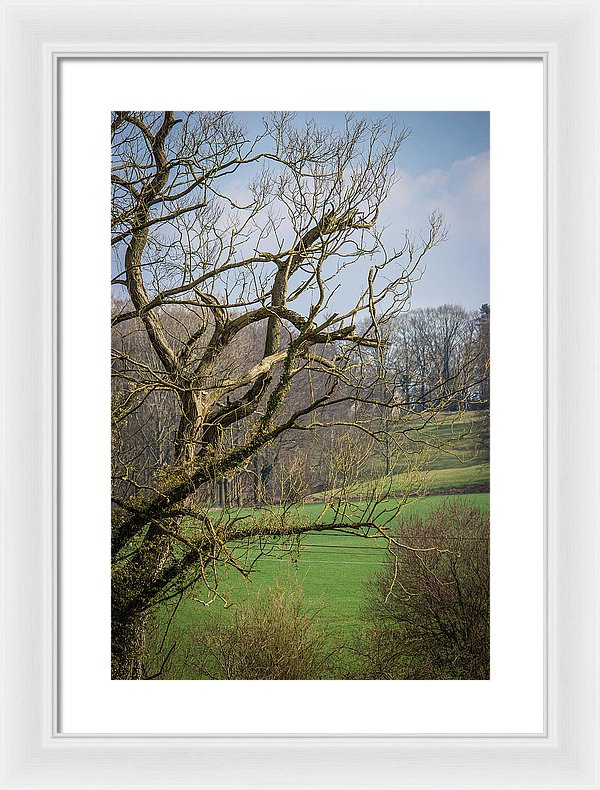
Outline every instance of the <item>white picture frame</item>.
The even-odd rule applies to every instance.
[[[443,0],[419,5],[395,1],[322,3],[291,1],[283,7],[267,2],[142,3],[60,2],[51,5],[17,0],[2,3],[2,311],[2,357],[4,369],[2,484],[2,659],[0,787],[146,787],[269,788],[516,787],[599,788],[600,704],[598,694],[599,611],[598,542],[595,525],[600,508],[598,433],[598,261],[600,221],[599,153],[600,7],[594,0],[524,0],[516,5],[505,0]],[[60,57],[221,56],[314,57],[536,57],[544,60],[546,80],[546,331],[547,723],[544,736],[509,735],[501,737],[315,736],[66,736],[58,733],[56,718],[56,651],[57,399],[56,220],[60,190],[56,180],[56,73]]]

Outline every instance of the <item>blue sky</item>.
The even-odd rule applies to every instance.
[[[357,116],[379,117],[394,120],[399,127],[408,127],[410,133],[396,156],[395,165],[399,180],[393,187],[380,212],[380,224],[385,226],[385,241],[387,249],[402,248],[405,230],[417,237],[421,231],[427,232],[428,217],[434,209],[443,212],[448,230],[447,240],[427,254],[421,279],[414,285],[411,307],[434,306],[447,303],[460,304],[469,309],[476,309],[489,300],[489,159],[490,155],[489,112],[397,112],[365,113],[353,112]],[[303,124],[308,117],[314,117],[321,126],[343,128],[346,113],[341,112],[296,113],[297,124]],[[244,125],[250,138],[263,131],[263,112],[240,112],[235,114]],[[335,302],[342,305],[353,304],[357,289],[363,286],[347,275],[335,297]],[[232,186],[242,192],[247,189],[248,172],[235,185],[236,176],[232,176]]]
[[[469,308],[477,308],[489,299],[489,159],[490,153],[489,112],[405,112],[359,113],[355,115],[392,118],[401,126],[407,126],[411,132],[397,156],[395,163],[401,180],[393,189],[382,211],[381,220],[387,227],[386,237],[389,244],[401,246],[401,239],[406,228],[416,235],[427,227],[427,217],[433,209],[441,209],[448,225],[448,239],[428,254],[424,274],[413,290],[412,307],[420,307],[455,302]],[[313,116],[323,125],[342,127],[345,113],[335,112],[303,113],[296,115],[298,122]],[[250,133],[260,130],[262,113],[236,113],[246,123]]]

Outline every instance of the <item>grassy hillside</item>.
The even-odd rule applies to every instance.
[[[385,541],[378,538],[368,540],[332,532],[308,533],[302,536],[297,552],[280,552],[275,545],[264,547],[268,553],[260,559],[253,574],[247,579],[231,567],[225,572],[221,581],[221,591],[228,603],[237,603],[253,598],[277,582],[283,585],[301,585],[307,606],[320,611],[318,616],[325,625],[332,648],[351,641],[360,625],[360,613],[365,593],[365,585],[378,571],[386,556]],[[207,608],[200,601],[206,597],[206,591],[198,588],[181,601],[170,624],[163,651],[175,641],[178,647],[173,655],[169,677],[194,679],[195,675],[186,664],[186,657],[194,648],[193,634],[196,629],[210,626],[210,617],[226,615],[223,603],[217,600]],[[406,504],[404,513],[424,514],[444,501],[445,496],[432,496],[413,500]],[[336,661],[339,677],[343,677],[352,664],[352,654],[341,649]],[[173,613],[172,608],[163,607],[158,618],[161,628],[154,638],[155,646],[161,641],[166,624]],[[489,493],[460,496],[465,500],[483,509],[489,509]],[[304,505],[306,516],[328,518],[319,502]],[[386,518],[382,509],[381,517]]]
[[[370,498],[374,487],[378,487],[378,498],[389,497],[370,514],[378,523],[392,526],[397,517],[397,499],[408,497],[402,512],[423,515],[450,497],[463,499],[485,510],[489,510],[489,412],[467,412],[436,415],[423,429],[407,432],[411,442],[419,450],[420,466],[418,472],[384,475],[385,458],[374,457],[372,467],[377,483],[367,480],[355,484],[349,496],[335,490],[314,494],[308,501],[293,506],[294,518],[313,524],[325,525],[359,519],[365,498]],[[303,589],[305,605],[315,612],[326,629],[331,649],[351,643],[361,625],[360,615],[367,584],[378,572],[387,555],[385,540],[376,537],[366,540],[355,536],[326,531],[306,533],[291,544],[264,540],[260,559],[256,546],[229,546],[246,565],[257,560],[249,579],[230,566],[223,569],[219,589],[227,603],[233,605],[252,600],[276,584]],[[187,660],[194,649],[194,631],[210,627],[211,618],[228,617],[224,603],[217,598],[209,607],[202,602],[211,596],[199,585],[184,596],[177,606],[164,606],[158,613],[151,642],[154,654],[150,661],[154,668],[159,667],[166,652],[176,642],[167,678],[195,678]],[[241,507],[232,515],[251,520],[277,518],[282,506]],[[337,678],[346,676],[354,661],[351,652],[342,648],[336,655]],[[223,511],[214,510],[211,517],[217,522]]]

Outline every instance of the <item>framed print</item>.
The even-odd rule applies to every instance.
[[[598,121],[598,8],[593,4],[491,2],[461,4],[342,3],[336,8],[291,2],[281,15],[268,4],[63,4],[49,8],[20,1],[3,5],[3,133],[4,301],[3,612],[2,787],[107,786],[307,787],[516,786],[598,787],[597,615],[597,381]],[[258,600],[225,609],[193,635],[203,654],[189,648],[190,625],[176,605],[165,609],[140,663],[125,651],[130,591],[143,589],[126,562],[149,556],[137,523],[159,530],[151,542],[172,551],[151,572],[151,587],[211,541],[203,576],[162,587],[148,605],[189,593],[194,613],[206,603],[203,589],[225,603],[237,592],[221,566],[245,573],[273,554],[274,521],[303,595],[342,583],[325,578],[338,525],[353,564],[373,562],[351,540],[359,522],[392,561],[379,565],[384,593],[351,651],[331,663],[331,643],[310,629],[292,669],[256,674],[258,648],[247,640],[264,614],[270,639],[290,624],[289,592],[277,578]],[[404,532],[386,531],[384,515],[406,479],[458,510],[490,496],[485,436],[491,437],[491,540],[475,534],[472,519],[447,546],[416,544],[431,512],[402,521]],[[463,617],[465,583],[477,577],[478,635],[457,653],[407,653],[407,640],[417,644],[415,592],[423,567],[431,594],[456,588]],[[446,233],[438,207],[467,242],[439,261],[450,275],[419,273],[399,311],[394,283],[408,284],[407,265]],[[220,368],[186,390],[186,370],[199,370],[226,335],[256,322],[254,346],[269,349],[254,360],[249,334],[242,355],[221,358]],[[462,340],[433,375],[433,354],[420,370],[407,338],[417,326],[421,351],[439,316]],[[185,404],[188,390],[206,404],[202,441],[211,442],[214,473],[203,479],[188,408],[176,424],[169,403]],[[112,496],[110,492],[109,172],[113,168],[113,365]],[[319,545],[287,544],[317,507],[328,512]],[[421,135],[421,170],[401,164],[405,124]],[[345,621],[360,611],[344,608],[363,570],[357,567],[336,601],[320,598]],[[405,441],[421,420],[429,454],[408,465]],[[450,463],[433,437],[458,434],[467,464]],[[215,173],[219,138],[237,152],[224,180],[209,181]],[[173,157],[172,175],[161,186],[143,152]],[[119,544],[111,607],[109,574],[111,497]],[[414,613],[402,619],[400,661],[389,616],[390,599]],[[384,330],[403,338],[404,357],[383,363]],[[418,227],[401,246],[392,231],[399,212]],[[310,441],[279,442],[283,413],[293,430],[309,432]],[[491,397],[483,364],[491,304]],[[247,656],[233,671],[232,623]],[[149,456],[134,443],[151,426],[159,426],[151,445]],[[415,574],[394,599],[396,576],[412,566]],[[286,269],[285,300],[265,300],[275,289]],[[328,419],[303,421],[326,398]],[[253,449],[243,463],[224,463],[246,444]],[[305,549],[315,556],[319,573],[310,583]],[[429,204],[429,234],[414,212]],[[386,401],[384,382],[393,365],[398,373]],[[393,199],[393,213],[373,202],[376,195]],[[386,157],[403,186],[387,182]],[[136,233],[146,246],[132,264]],[[486,287],[488,229],[492,288]],[[302,386],[285,383],[286,364]],[[218,268],[218,285],[199,289]],[[448,510],[435,515],[439,537]],[[289,405],[279,414],[278,386]],[[475,508],[485,530],[487,509]],[[355,438],[358,427],[374,445]]]
[[[64,568],[58,617],[61,621],[59,716],[60,729],[66,733],[89,731],[153,732],[157,726],[168,732],[278,733],[290,732],[465,733],[544,732],[543,669],[543,424],[541,411],[536,417],[518,408],[514,396],[502,389],[502,381],[528,380],[533,399],[543,403],[543,314],[543,73],[541,61],[513,63],[454,62],[389,62],[363,59],[360,63],[326,61],[279,63],[277,79],[269,61],[163,61],[157,64],[118,61],[111,64],[91,59],[61,66],[58,76],[61,86],[61,179],[63,203],[60,231],[65,240],[61,262],[61,305],[62,361],[60,387],[63,395],[64,430],[61,434],[62,494],[61,564]],[[373,309],[381,335],[389,334],[384,357],[392,372],[377,372],[369,356],[365,362],[343,362],[343,343],[337,342],[336,376],[346,364],[345,380],[333,390],[327,416],[300,421],[302,434],[286,431],[240,466],[230,478],[223,478],[235,492],[228,503],[217,479],[198,491],[195,520],[205,517],[224,534],[229,530],[241,531],[250,518],[255,527],[276,512],[276,527],[270,522],[263,528],[271,531],[260,556],[253,541],[230,542],[230,551],[237,552],[231,574],[221,558],[215,566],[219,586],[203,578],[180,599],[178,589],[161,594],[166,599],[157,611],[157,654],[154,658],[151,636],[140,674],[177,682],[145,684],[145,698],[169,696],[171,717],[154,721],[152,711],[162,709],[163,704],[132,705],[128,695],[140,696],[134,685],[111,682],[108,666],[108,602],[106,560],[94,566],[85,557],[107,557],[107,534],[102,525],[108,518],[107,445],[105,427],[108,423],[108,345],[103,331],[80,333],[77,326],[106,326],[106,244],[104,224],[88,217],[103,217],[103,204],[80,200],[79,163],[90,146],[100,151],[103,138],[93,143],[91,132],[82,139],[77,118],[85,116],[89,128],[101,130],[112,106],[161,106],[170,99],[182,107],[198,83],[216,86],[213,96],[205,89],[204,106],[217,111],[223,92],[238,110],[225,117],[227,123],[242,124],[247,133],[261,125],[259,145],[265,145],[263,126],[276,129],[277,136],[307,128],[306,144],[321,139],[323,124],[329,125],[327,135],[346,135],[347,128],[376,134],[372,147],[381,145],[388,121],[413,130],[393,154],[398,170],[381,205],[383,247],[388,250],[396,245],[400,257],[377,251],[361,227],[362,244],[369,247],[368,261],[378,263],[397,299],[395,307],[380,294],[383,316]],[[404,661],[410,668],[398,665],[395,646],[383,647],[381,635],[366,635],[361,612],[369,599],[366,591],[382,562],[387,540],[396,540],[389,530],[406,515],[443,506],[475,508],[485,521],[488,499],[494,502],[491,516],[491,598],[494,602],[491,620],[491,674],[488,666],[485,609],[488,605],[487,585],[487,540],[470,533],[460,555],[474,563],[472,570],[481,585],[476,594],[460,589],[460,599],[469,599],[481,631],[474,628],[472,640],[445,662],[425,668],[424,652]],[[319,668],[282,670],[288,665],[280,648],[268,641],[268,653],[260,660],[259,646],[253,646],[252,664],[234,668],[232,654],[244,645],[226,648],[226,660],[212,642],[199,652],[198,643],[218,631],[231,646],[231,607],[236,616],[254,618],[270,589],[288,597],[300,591],[307,616],[316,615],[324,630],[325,648]],[[139,360],[131,359],[131,368],[120,373],[122,364],[136,352],[130,346],[133,337],[129,309],[122,313],[123,286],[121,241],[114,243],[113,399],[139,370]],[[491,233],[499,226],[512,226],[510,241],[496,233],[492,246],[491,289],[493,307],[492,357],[497,376],[492,377],[491,396],[498,409],[492,411],[491,452],[494,471],[489,492],[489,452],[484,448],[490,410],[479,388],[488,384],[488,358],[479,348],[488,323],[482,323],[481,305],[489,303],[489,176],[493,184],[490,197],[495,207]],[[337,312],[357,309],[352,321],[358,327],[364,314],[372,315],[366,302],[360,303],[365,255],[352,260],[345,249],[341,277],[326,263],[327,278],[338,277],[339,283],[326,284],[328,310],[334,309],[333,298],[338,300]],[[128,414],[126,432],[118,419],[113,431],[113,465],[122,466],[125,456],[140,457],[135,437],[127,438],[136,415]],[[515,245],[523,250],[522,287],[517,293],[505,293],[511,282],[503,277],[500,263]],[[511,338],[514,311],[528,315],[530,353],[517,358]],[[418,248],[419,236],[429,239],[422,223],[437,205],[449,238]],[[94,297],[81,304],[77,297],[79,248],[90,244],[88,282]],[[529,435],[532,449],[518,472],[507,446],[513,431]],[[278,222],[281,236],[287,223],[309,225],[323,209],[318,204],[305,219],[303,200],[296,209],[284,208]],[[378,388],[390,387],[390,411],[383,426],[381,397],[356,386],[359,369],[361,377],[376,376]],[[225,678],[241,681],[261,679],[261,683],[246,683],[242,690],[248,712],[260,708],[265,714],[245,717],[241,712],[233,721],[227,712],[241,693],[239,684],[213,682]],[[400,267],[401,288],[387,275],[405,255],[420,266],[410,290],[410,311],[405,286],[410,278]],[[403,252],[393,234],[398,212],[402,216],[401,235],[408,224],[415,223],[414,251]],[[240,452],[253,429],[248,413],[239,428],[229,427],[226,442]],[[175,113],[192,135],[199,124],[221,122],[221,115]],[[302,494],[296,481],[296,499],[278,493],[288,486],[286,472],[302,459]],[[89,172],[90,194],[102,196],[108,163],[97,157],[97,177]],[[333,102],[328,92],[314,87],[318,73],[322,85],[340,82],[342,73],[350,87]],[[218,698],[210,723],[196,716],[200,700],[186,705],[199,694],[203,700]],[[243,321],[257,321],[252,331],[260,333],[260,310],[245,306],[246,294],[230,312],[245,311]],[[444,83],[444,102],[437,102],[438,112],[422,113],[440,80]],[[288,84],[295,84],[296,117],[275,114],[286,106]],[[435,349],[448,349],[451,369],[444,385]],[[404,112],[395,111],[397,98],[388,96],[390,84],[413,85],[403,91]],[[310,285],[309,274],[307,290],[295,283],[296,299],[290,294],[289,309],[300,311]],[[312,682],[312,692],[325,702],[316,731],[309,691]],[[304,368],[300,365],[286,402],[298,402]],[[93,446],[92,490],[79,475],[90,473],[90,466],[83,467],[79,461]],[[253,335],[236,335],[230,352],[241,346],[252,356]],[[317,392],[321,360],[313,354],[310,371],[312,391]],[[113,168],[129,159],[117,133]],[[126,490],[115,468],[113,503],[123,500]],[[501,510],[511,502],[522,514],[526,529]],[[441,148],[461,146],[461,154],[452,153],[439,168],[429,162],[440,162]],[[259,663],[269,661],[270,651],[277,651],[276,678]],[[83,433],[76,427],[84,423],[90,408],[96,416],[94,427]],[[302,542],[289,545],[272,534],[283,529]],[[247,583],[242,564],[250,549],[253,574]],[[413,161],[426,160],[415,173],[402,169],[411,162],[410,150],[416,150]],[[190,307],[190,294],[183,291],[183,301],[169,306],[182,312]],[[129,461],[125,475],[128,481],[136,474],[142,474],[146,461],[136,473],[134,461]],[[436,555],[418,539],[425,554],[415,558],[420,565]],[[135,123],[159,123],[160,114],[135,117]],[[306,162],[302,190],[314,195]],[[273,721],[272,710],[283,692],[287,702]],[[241,162],[236,166],[234,191],[245,178]],[[521,633],[519,654],[507,648],[517,632]],[[88,507],[91,513],[83,529],[76,514]],[[521,188],[517,199],[506,185],[519,178]],[[152,96],[138,96],[139,84],[152,85]],[[87,583],[94,592],[83,599],[75,592]],[[523,585],[516,586],[512,579],[520,562]],[[270,216],[279,210],[277,197],[268,199]],[[262,262],[259,268],[268,291],[272,286]],[[398,486],[412,478],[407,499]],[[246,81],[265,89],[250,96]],[[522,547],[516,559],[510,549],[516,539]],[[354,478],[342,464],[352,456]],[[309,393],[301,395],[301,411],[306,412]],[[352,435],[352,421],[359,425],[364,436]],[[257,148],[253,144],[248,167],[253,168]],[[93,666],[96,683],[90,688],[88,671]],[[228,175],[218,183],[220,194],[227,188]],[[512,122],[517,114],[522,119],[517,135]],[[83,398],[78,382],[84,380],[89,394]],[[412,220],[409,203],[421,203]],[[269,106],[275,113],[256,112],[252,108]],[[224,234],[224,214],[214,230]],[[376,439],[385,426],[386,446]],[[351,421],[347,411],[349,393],[356,392],[351,401]],[[156,373],[142,387],[153,389]],[[233,381],[234,366],[228,366],[227,380]],[[121,559],[117,554],[114,573],[120,573]],[[462,268],[468,255],[474,259],[466,271]],[[495,141],[493,155],[488,156],[490,137]],[[262,469],[271,469],[271,477],[262,479]],[[210,298],[219,300],[220,283]],[[474,476],[472,483],[462,484],[465,475]],[[236,279],[233,289],[239,284],[237,265],[233,268]],[[402,390],[400,375],[410,378]],[[124,123],[128,141],[131,131],[129,122]],[[358,340],[352,339],[351,351],[355,354]],[[465,512],[462,517],[469,523],[473,514]],[[242,289],[249,294],[255,286],[249,284]],[[264,303],[265,296],[256,296],[256,304]],[[312,399],[318,404],[326,390]],[[122,86],[121,95],[115,96],[116,85]],[[319,171],[320,185],[325,180],[324,171]],[[77,211],[85,211],[86,219],[79,219]],[[327,373],[327,387],[332,386],[332,376]],[[312,85],[303,95],[301,84]],[[349,244],[344,235],[336,244]],[[382,625],[387,631],[393,623],[386,621]],[[231,267],[232,260],[215,268]],[[300,676],[304,683],[288,682]],[[471,551],[484,551],[477,559]],[[195,306],[189,319],[195,323]],[[531,473],[532,466],[540,471],[537,476]],[[121,650],[119,643],[114,646],[115,655]],[[331,183],[326,194],[335,194]],[[161,376],[161,391],[167,386]],[[440,223],[439,234],[447,234]],[[476,112],[483,105],[487,113]],[[153,249],[160,242],[153,237]],[[436,577],[445,572],[439,566]],[[304,537],[302,530],[313,527]],[[255,369],[255,360],[246,375]],[[211,385],[202,385],[207,394]],[[334,474],[336,483],[327,483]],[[116,506],[112,517],[119,518]],[[268,178],[263,168],[260,178]],[[384,678],[393,683],[377,683]],[[332,657],[325,663],[324,653]],[[326,525],[326,532],[316,531]]]

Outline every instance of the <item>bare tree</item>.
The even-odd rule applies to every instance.
[[[415,409],[427,408],[433,403],[437,403],[445,410],[460,408],[479,398],[479,393],[483,383],[488,378],[489,348],[481,340],[480,318],[477,312],[469,311],[458,305],[445,304],[440,306],[415,309],[396,317],[387,329],[389,365],[396,370],[398,384],[406,406]]]
[[[115,678],[142,678],[145,626],[151,609],[202,580],[212,597],[219,595],[219,568],[228,563],[248,574],[235,549],[245,541],[259,542],[266,536],[288,537],[312,529],[334,528],[364,534],[377,527],[374,501],[386,495],[380,486],[367,503],[350,507],[346,496],[329,505],[335,515],[327,522],[310,522],[293,503],[248,518],[232,507],[232,479],[250,472],[253,459],[263,456],[261,486],[272,485],[263,469],[279,440],[307,432],[351,429],[378,443],[384,435],[372,416],[394,407],[367,363],[384,345],[380,328],[403,310],[424,255],[443,239],[445,231],[440,213],[431,214],[427,231],[416,240],[406,234],[400,249],[387,248],[378,225],[379,210],[394,181],[394,160],[408,132],[383,121],[348,117],[342,130],[323,128],[312,120],[300,125],[287,113],[267,116],[259,133],[250,136],[235,116],[228,113],[118,112],[112,118],[113,370],[112,673]],[[213,512],[207,503],[220,485],[220,509]]]
[[[481,383],[479,387],[479,399],[482,406],[489,409],[490,405],[490,308],[490,304],[486,303],[481,306],[476,320],[477,334],[476,340],[478,352],[479,367],[478,378]]]

